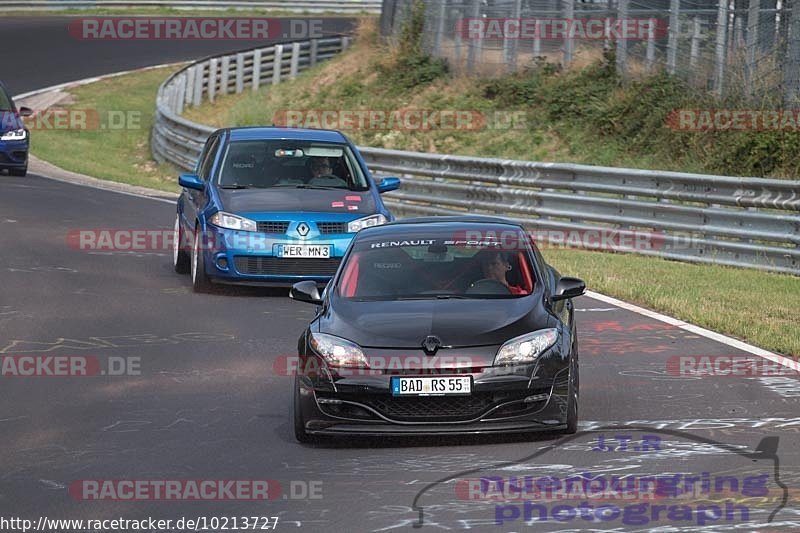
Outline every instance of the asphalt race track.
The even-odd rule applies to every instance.
[[[34,175],[19,179],[0,174],[0,356],[84,356],[99,363],[97,375],[69,377],[0,376],[0,518],[51,519],[217,519],[208,531],[232,530],[233,517],[278,517],[278,530],[337,531],[449,530],[500,531],[648,531],[673,524],[671,531],[797,531],[800,526],[800,390],[796,376],[684,376],[674,372],[674,357],[748,355],[731,347],[589,297],[577,300],[581,365],[581,431],[574,436],[541,435],[362,440],[305,446],[294,441],[290,424],[291,400],[285,358],[295,353],[297,340],[314,307],[290,301],[283,290],[231,289],[206,296],[192,293],[188,277],[173,273],[168,252],[89,252],[77,249],[67,235],[77,230],[132,229],[171,231],[175,207],[171,202],[82,187]],[[692,475],[713,480],[725,475],[739,482],[685,500],[693,514],[687,518],[661,512],[642,520],[631,508],[651,500],[595,500],[596,505],[616,505],[622,514],[607,520],[590,520],[556,507],[569,501],[548,504],[553,516],[546,522],[524,523],[526,514],[536,516],[531,498],[513,497],[543,475],[559,481],[583,472],[593,477],[614,476]],[[96,52],[98,61],[71,61],[85,52],[67,48],[49,48],[59,68],[47,71],[38,62],[44,46],[15,46],[23,76],[10,77],[3,58],[3,75],[15,93],[78,78],[211,53],[231,43],[192,45],[166,52],[158,47]],[[83,480],[269,480],[270,501],[230,500],[163,501],[148,497],[87,500]],[[59,44],[58,19],[35,19],[34,23],[0,18],[0,35],[40,33],[32,42]],[[488,498],[497,481],[483,490],[473,480],[493,476],[505,480],[506,500]]]
[[[78,40],[69,31],[69,24],[75,21],[76,17],[31,16],[27,17],[0,17],[0,34],[5,42],[14,44],[0,50],[0,77],[13,95],[57,84],[105,74],[205,57],[210,55],[252,48],[286,40],[283,35],[271,40]],[[354,27],[355,19],[334,17],[322,19],[321,32],[323,36],[345,33]],[[280,28],[288,28],[288,24],[280,24]]]

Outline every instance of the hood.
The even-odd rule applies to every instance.
[[[266,212],[319,212],[357,215],[361,214],[366,215],[374,214],[377,210],[371,191],[326,190],[286,188],[270,188],[266,189],[254,189],[232,190],[218,189],[218,194],[224,211],[240,214]]]
[[[430,335],[438,337],[443,346],[464,347],[498,345],[527,332],[548,327],[548,316],[543,311],[531,311],[531,301],[533,297],[510,299],[453,300],[423,300],[380,302],[360,302],[336,298],[331,300],[332,305],[319,321],[320,331],[345,338],[365,348],[409,348],[420,349],[425,338]]]

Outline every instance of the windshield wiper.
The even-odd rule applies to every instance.
[[[304,184],[295,185],[295,188],[300,189],[328,190],[347,190],[347,187],[340,187],[324,186]]]
[[[237,184],[230,184],[226,185],[222,185],[221,188],[224,189],[246,189],[250,188],[250,186]]]
[[[421,300],[431,300],[435,299],[439,300],[456,299],[471,299],[470,297],[461,295],[454,295],[441,294],[437,295],[424,295],[414,296],[398,297],[394,299],[400,301]]]

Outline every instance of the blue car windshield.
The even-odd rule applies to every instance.
[[[217,182],[223,188],[273,188],[277,187],[319,189],[338,189],[358,191],[368,190],[368,183],[351,149],[344,144],[278,140],[249,140],[229,142],[218,172]]]
[[[11,101],[7,95],[0,86],[0,111],[11,111],[12,109]]]

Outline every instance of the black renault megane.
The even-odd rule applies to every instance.
[[[538,249],[521,226],[501,218],[468,216],[409,219],[360,231],[353,240],[338,271],[321,295],[315,281],[295,283],[289,297],[318,305],[316,316],[298,341],[299,356],[294,391],[294,427],[296,438],[305,443],[323,435],[398,435],[521,432],[551,430],[573,433],[577,430],[579,382],[577,340],[571,299],[585,293],[584,281],[562,276],[544,261]]]

